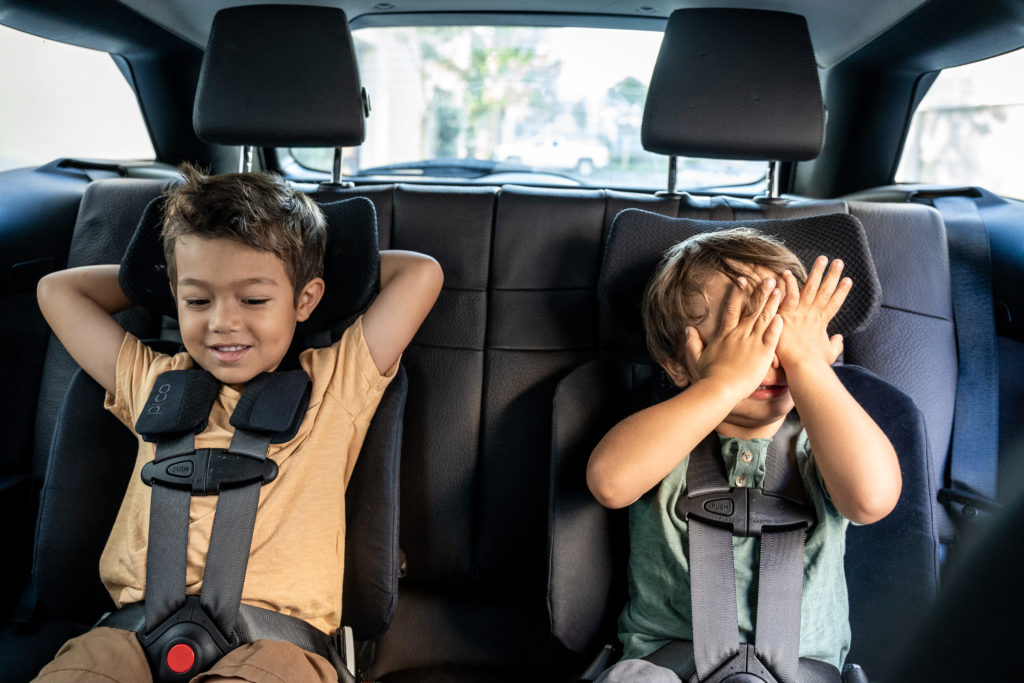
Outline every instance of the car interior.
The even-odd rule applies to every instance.
[[[148,274],[163,254],[128,247],[153,232],[154,209],[186,161],[218,173],[259,168],[279,172],[324,206],[336,250],[327,286],[361,295],[331,300],[302,342],[314,346],[336,338],[375,293],[377,250],[402,249],[430,254],[444,268],[445,288],[402,360],[402,372],[379,409],[346,495],[348,530],[343,620],[350,631],[346,663],[361,680],[394,683],[591,680],[618,657],[616,621],[626,598],[626,512],[603,509],[586,488],[586,458],[606,430],[630,412],[664,398],[664,379],[647,353],[639,320],[639,295],[664,249],[692,234],[742,225],[780,233],[806,263],[820,253],[843,256],[856,290],[835,323],[844,336],[843,365],[864,367],[881,380],[862,388],[864,405],[896,445],[903,479],[901,499],[887,519],[848,531],[845,561],[853,639],[849,657],[872,681],[1015,680],[1024,592],[1011,577],[1021,550],[1013,541],[1024,493],[1024,204],[1005,188],[897,177],[916,111],[942,71],[1024,48],[1024,6],[1011,0],[905,0],[867,5],[830,0],[626,3],[421,0],[415,3],[336,0],[244,4],[217,0],[0,0],[1,27],[102,53],[129,85],[154,151],[150,160],[66,155],[0,169],[0,307],[3,449],[0,481],[8,577],[0,604],[0,680],[29,681],[67,639],[85,632],[114,606],[99,580],[98,560],[134,462],[136,439],[102,409],[102,390],[84,375],[43,322],[34,293],[40,277],[67,267],[114,263]],[[386,61],[368,63],[358,35],[390,27],[434,27],[443,40],[454,26],[589,27],[643,31],[661,43],[636,111],[637,146],[656,156],[661,183],[639,187],[606,179],[619,153],[595,166],[592,153],[563,163],[586,172],[570,182],[561,171],[535,173],[523,162],[446,153],[419,164],[378,162],[358,148],[371,134],[405,144],[396,99],[365,86]],[[141,282],[120,322],[140,338],[177,342],[173,306]],[[731,181],[687,186],[688,159],[752,162],[765,173],[751,187]],[[324,150],[324,167],[302,163],[309,149]],[[503,45],[519,59],[537,46]],[[23,68],[4,51],[4,72]]]

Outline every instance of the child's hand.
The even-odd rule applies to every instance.
[[[822,255],[817,258],[802,290],[798,286],[795,276],[787,271],[783,276],[786,292],[778,311],[785,323],[777,348],[777,354],[784,369],[788,369],[801,361],[819,359],[830,365],[835,362],[843,348],[842,336],[837,334],[829,339],[826,329],[828,324],[840,309],[852,287],[851,278],[840,278],[843,267],[842,261],[834,260],[826,272],[828,258]]]
[[[705,379],[721,382],[743,399],[758,388],[770,368],[783,328],[783,320],[776,314],[781,301],[781,293],[772,277],[763,280],[751,297],[751,306],[746,306],[748,281],[741,277],[730,291],[716,331],[710,339],[704,341],[695,327],[686,327],[685,356],[687,374],[692,380]]]

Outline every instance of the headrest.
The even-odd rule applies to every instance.
[[[377,291],[379,283],[379,258],[375,208],[366,197],[354,197],[320,205],[327,219],[328,229],[324,268],[325,291],[322,300],[309,318],[297,327],[296,336],[329,331],[332,339],[337,339],[352,320],[369,306]],[[165,196],[159,196],[148,204],[122,259],[120,271],[120,283],[126,295],[136,304],[176,319],[177,311],[170,288],[161,237]]]
[[[287,5],[249,5],[219,10],[214,18],[197,88],[193,120],[197,135],[207,142],[231,145],[318,147],[356,146],[364,141],[364,104],[353,44],[345,12],[339,8]]]
[[[597,287],[603,346],[632,351],[645,351],[640,310],[644,291],[664,252],[672,246],[696,234],[742,227],[756,229],[780,239],[809,269],[817,256],[824,254],[831,259],[841,259],[845,264],[843,275],[852,278],[854,285],[844,305],[829,326],[829,334],[841,333],[846,336],[865,327],[879,309],[881,290],[863,226],[857,218],[848,214],[837,213],[790,219],[772,219],[729,221],[700,220],[670,217],[637,209],[626,209],[618,214],[610,227]]]
[[[673,12],[668,22],[648,90],[641,133],[643,147],[649,151],[669,155],[730,159],[791,161],[813,159],[820,153],[824,132],[824,109],[815,58],[805,19],[799,15],[769,11],[734,9],[686,9]]]

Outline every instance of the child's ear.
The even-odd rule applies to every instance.
[[[680,388],[684,388],[689,385],[690,379],[683,364],[673,359],[664,359],[659,362],[669,377],[676,386]]]
[[[297,298],[296,306],[297,322],[303,322],[308,318],[319,303],[324,293],[325,287],[325,281],[318,277],[311,280],[301,289]]]

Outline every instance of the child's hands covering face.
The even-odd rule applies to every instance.
[[[835,259],[827,270],[828,258],[822,255],[817,258],[803,288],[799,289],[796,279],[791,272],[784,273],[785,295],[777,311],[785,323],[777,348],[778,357],[784,369],[788,369],[795,364],[805,360],[824,360],[826,364],[833,364],[843,349],[842,336],[837,334],[829,339],[826,329],[828,324],[843,304],[852,287],[851,278],[840,278],[844,263]]]
[[[773,278],[764,279],[750,295],[751,305],[747,305],[749,285],[745,278],[740,278],[737,284],[728,283],[729,290],[716,327],[710,335],[703,334],[693,327],[686,327],[685,353],[686,371],[691,380],[706,379],[721,383],[742,398],[754,392],[761,383],[771,366],[784,323],[776,314],[782,297]]]

